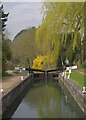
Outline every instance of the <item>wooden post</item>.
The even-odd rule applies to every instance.
[[[86,93],[86,87],[84,85],[83,88],[82,92],[83,94]]]
[[[4,90],[2,88],[1,90],[0,90],[2,94]]]
[[[66,69],[64,73],[64,78],[66,78]]]
[[[30,75],[29,71],[28,73],[28,77]]]

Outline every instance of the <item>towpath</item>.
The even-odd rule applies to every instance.
[[[0,81],[1,88],[3,89],[2,96],[10,91],[22,81],[21,78],[21,76],[24,76],[24,79],[28,77],[27,74],[27,72],[23,72],[21,73],[20,73],[17,75],[12,76],[2,80],[3,81]]]

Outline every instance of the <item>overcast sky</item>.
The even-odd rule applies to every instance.
[[[10,12],[9,13],[6,29],[8,30],[10,39],[13,39],[17,33],[23,29],[28,28],[33,26],[37,27],[41,24],[42,20],[42,2],[3,2],[4,7],[4,11],[6,12]]]

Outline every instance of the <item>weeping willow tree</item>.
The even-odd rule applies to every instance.
[[[81,51],[83,51],[82,48],[83,42],[82,44],[83,39],[84,27],[84,3],[75,3],[77,2],[72,3],[68,2],[70,3],[64,2],[66,3],[58,2],[44,2],[43,13],[43,20],[42,24],[38,29],[36,33],[36,39],[37,43],[42,55],[47,55],[49,59],[49,64],[52,65],[56,66],[59,59],[59,57],[61,61],[63,64],[65,60],[68,59],[70,63],[73,63],[78,56],[79,55],[74,55],[77,53]]]

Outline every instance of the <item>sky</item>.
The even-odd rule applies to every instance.
[[[23,29],[27,29],[27,28],[35,26],[36,27],[38,27],[42,22],[42,4],[44,3],[40,2],[2,2],[4,6],[4,10],[6,13],[9,12],[8,20],[6,24],[7,24],[6,29],[6,34],[9,38],[9,39],[13,40],[13,39],[17,34],[18,33]]]

